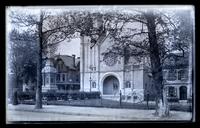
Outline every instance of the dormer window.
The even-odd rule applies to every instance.
[[[170,69],[168,73],[168,77],[167,80],[172,81],[176,80],[177,78],[176,74],[176,70],[174,69]]]
[[[166,80],[167,76],[167,71],[164,70],[163,72],[163,76]]]
[[[61,72],[63,68],[63,65],[61,60],[58,61],[58,66],[57,67],[59,72]]]
[[[175,59],[171,57],[170,60],[170,65],[174,65],[175,63]]]
[[[187,80],[188,78],[188,71],[186,70],[181,70],[179,71],[178,72],[178,80]]]

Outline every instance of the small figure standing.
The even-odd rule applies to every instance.
[[[147,89],[146,99],[147,105],[148,110],[149,108],[149,91]]]

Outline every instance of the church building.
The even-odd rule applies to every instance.
[[[81,38],[80,70],[81,80],[80,82],[81,86],[81,91],[100,91],[102,96],[105,97],[119,97],[120,93],[123,95],[130,95],[134,92],[138,95],[142,96],[141,97],[141,101],[144,97],[145,87],[147,87],[150,83],[151,85],[149,74],[147,69],[145,65],[145,61],[148,61],[144,59],[140,62],[138,62],[135,58],[131,57],[128,62],[125,62],[125,58],[117,55],[113,53],[103,54],[107,49],[113,45],[114,41],[109,35],[106,35],[101,41],[101,43],[97,43],[94,47],[91,48],[90,38],[85,36]]]

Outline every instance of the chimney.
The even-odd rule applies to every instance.
[[[75,68],[75,61],[76,55],[74,54],[72,54],[73,61],[73,65]]]

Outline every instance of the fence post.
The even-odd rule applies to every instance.
[[[100,91],[100,104],[102,107],[102,95]]]
[[[149,92],[147,90],[146,101],[147,105],[147,109],[149,109]]]
[[[83,90],[84,102],[84,106],[85,104],[85,102],[86,94]]]

